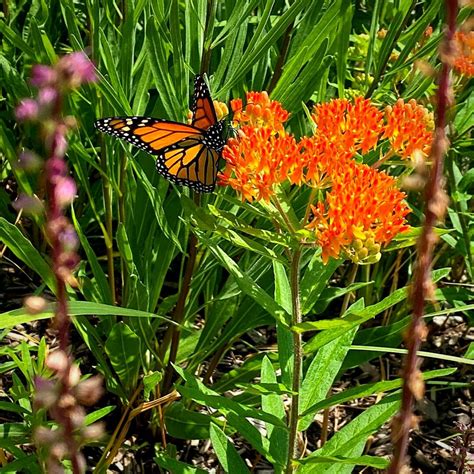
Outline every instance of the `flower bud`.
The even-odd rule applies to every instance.
[[[57,78],[57,74],[55,70],[49,66],[43,65],[38,64],[33,66],[31,73],[31,77],[30,82],[33,86],[38,87],[43,87],[48,86],[54,83]]]
[[[64,351],[60,350],[56,350],[48,355],[46,362],[47,367],[55,372],[61,372],[67,369],[68,363],[68,356]]]
[[[58,238],[61,244],[64,251],[68,252],[72,252],[76,251],[79,245],[79,241],[76,232],[72,226],[68,225],[66,228],[59,233]]]
[[[95,70],[95,66],[83,52],[77,51],[62,57],[58,63],[58,69],[68,83],[69,87],[74,88],[86,83],[97,81],[97,76]]]
[[[44,108],[48,109],[52,107],[54,103],[58,98],[58,92],[55,88],[51,87],[46,87],[39,90],[38,95],[38,102],[39,106],[43,109]]]
[[[54,190],[55,198],[59,206],[63,208],[66,207],[72,203],[75,197],[77,190],[75,182],[72,178],[67,176],[59,179],[56,184]]]
[[[45,311],[47,306],[47,301],[43,297],[37,296],[30,296],[24,299],[23,305],[25,309],[28,314],[33,315],[39,314]]]
[[[31,99],[23,99],[16,108],[15,113],[16,119],[21,122],[22,121],[30,121],[35,120],[38,116],[39,108],[38,104],[35,100]]]
[[[58,388],[54,380],[45,379],[41,377],[35,377],[34,384],[35,382],[35,387],[34,406],[48,409],[57,403],[58,399]]]
[[[94,376],[80,382],[74,389],[76,397],[79,403],[88,406],[92,405],[97,402],[102,395],[103,391],[102,382],[102,377],[98,376]]]

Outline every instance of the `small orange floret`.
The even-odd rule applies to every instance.
[[[454,37],[454,43],[456,51],[453,67],[456,71],[467,76],[474,76],[474,31],[467,32],[457,32]]]
[[[360,97],[356,97],[352,103],[345,99],[335,99],[327,103],[316,105],[312,116],[317,128],[315,133],[323,135],[330,141],[337,144],[346,151],[354,153],[360,151],[365,154],[370,150],[376,147],[383,125],[382,120],[383,114],[372,104],[370,100]]]
[[[332,188],[326,195],[325,202],[318,202],[316,206],[312,206],[313,218],[306,228],[314,230],[319,244],[322,248],[322,257],[324,262],[328,261],[329,257],[337,258],[341,256],[348,258],[358,263],[377,261],[380,256],[380,250],[381,246],[388,243],[399,233],[408,228],[405,218],[410,211],[404,200],[405,194],[398,189],[394,179],[386,174],[370,167],[350,160],[338,174],[332,176]]]
[[[411,158],[416,151],[420,151],[425,156],[429,153],[432,140],[434,124],[432,115],[427,109],[420,105],[413,99],[406,103],[401,98],[392,106],[385,107],[385,117],[386,123],[383,138],[388,138],[392,148],[396,154],[403,158]]]
[[[233,121],[240,125],[250,125],[256,127],[268,127],[279,132],[284,132],[283,123],[287,121],[289,117],[289,113],[282,107],[281,103],[270,99],[267,92],[247,92],[246,97],[246,101],[247,105],[243,108],[241,99],[236,99],[231,101],[231,107],[234,113]]]

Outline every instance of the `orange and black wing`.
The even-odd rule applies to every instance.
[[[156,168],[162,175],[174,183],[187,186],[198,192],[212,192],[215,187],[217,172],[217,168],[220,152],[210,147],[200,137],[189,137],[163,150],[158,156],[156,162]]]
[[[210,192],[214,191],[221,146],[219,138],[221,132],[218,126],[204,133],[200,130],[192,126],[174,122],[145,117],[135,117],[112,117],[99,120],[94,124],[99,130],[126,141],[148,153],[156,157],[156,169],[165,177],[174,183],[187,186],[199,192]]]
[[[194,91],[192,109],[192,126],[193,126],[202,130],[207,130],[218,122],[213,102],[208,88],[202,76],[198,75],[195,79],[194,84]]]
[[[156,156],[164,149],[169,147],[184,139],[194,136],[203,138],[201,131],[192,126],[176,122],[146,117],[134,116],[132,117],[113,117],[101,119],[95,122],[95,127],[101,131],[126,141],[148,153]]]

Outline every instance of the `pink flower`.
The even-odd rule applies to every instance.
[[[57,203],[60,207],[65,207],[71,204],[75,197],[77,190],[75,182],[70,176],[59,178],[56,183],[54,192]]]
[[[69,82],[71,87],[77,87],[82,84],[96,81],[97,77],[94,64],[89,59],[83,52],[80,51],[74,52],[61,58],[58,64],[58,68]]]
[[[58,97],[58,90],[53,87],[49,86],[47,87],[41,88],[38,93],[38,104],[42,107],[51,107]]]
[[[54,84],[57,79],[57,74],[55,70],[49,66],[43,65],[38,64],[33,66],[31,73],[31,77],[30,82],[33,86],[38,87],[42,87]]]
[[[23,99],[16,108],[15,113],[16,117],[18,121],[25,121],[34,120],[38,117],[39,108],[38,104],[35,100],[31,99]]]
[[[71,225],[67,225],[63,231],[59,233],[58,238],[62,245],[64,251],[69,252],[73,252],[77,250],[79,243],[78,237],[74,229]]]

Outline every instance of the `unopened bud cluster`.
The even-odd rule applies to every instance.
[[[100,422],[89,426],[85,426],[85,418],[86,414],[83,405],[90,406],[97,402],[102,394],[102,382],[101,377],[97,376],[81,381],[81,374],[78,366],[72,363],[67,354],[61,350],[57,350],[48,355],[45,365],[56,375],[52,380],[40,377],[35,378],[36,391],[34,403],[36,409],[42,408],[48,411],[52,419],[57,422],[58,426],[51,428],[42,426],[37,429],[34,436],[36,444],[47,448],[49,455],[47,462],[48,472],[62,472],[61,460],[72,457],[76,451],[76,458],[82,473],[85,469],[85,461],[82,455],[77,453],[78,448],[89,441],[100,438],[103,433],[103,426]],[[65,422],[71,432],[72,437],[65,433]]]

